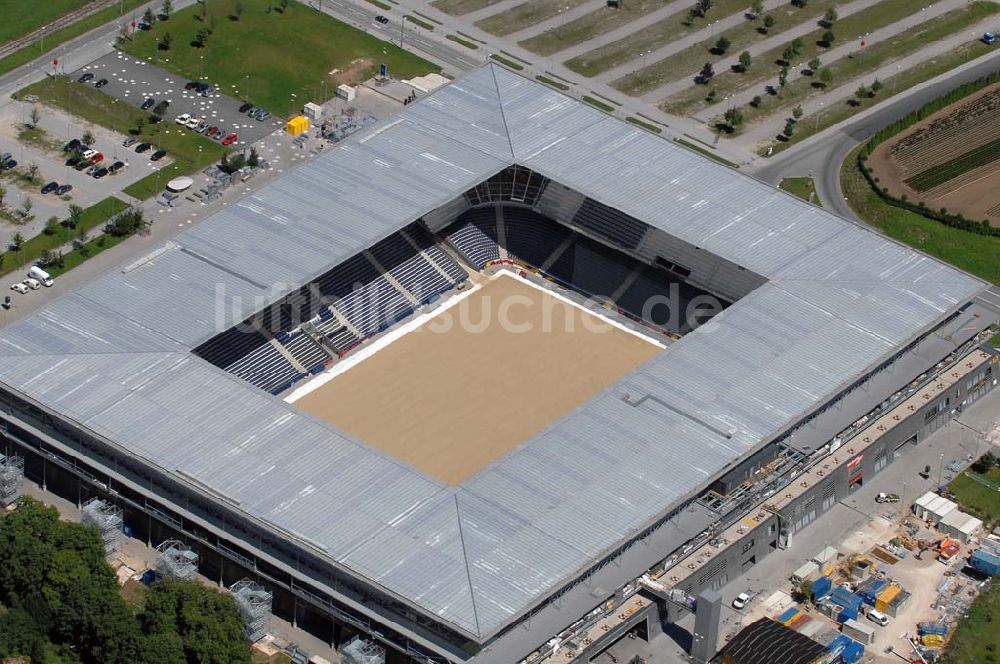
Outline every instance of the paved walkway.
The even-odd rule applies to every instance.
[[[888,63],[869,73],[842,83],[836,87],[802,101],[801,105],[805,115],[802,122],[808,122],[811,115],[833,107],[839,103],[844,103],[853,96],[860,85],[870,85],[875,78],[885,81],[902,71],[916,68],[940,55],[948,53],[970,39],[969,32],[963,32],[932,43],[909,55]],[[736,139],[744,149],[756,150],[760,143],[772,140],[785,125],[789,111],[786,107],[751,125]],[[977,34],[992,29],[996,23],[996,17],[990,17],[969,28]],[[738,105],[748,102],[750,97],[744,99],[745,95],[739,95],[731,98],[731,103]],[[886,87],[891,91],[892,86],[890,82]],[[724,110],[716,111],[721,114]],[[776,81],[770,83],[776,85]]]
[[[732,49],[726,57],[713,62],[716,72],[728,71],[739,63],[739,54],[745,49],[755,58],[769,50],[789,44],[793,39],[805,36],[818,28],[818,21],[806,21],[781,32],[773,32],[765,39],[756,42],[741,49]],[[641,95],[643,101],[654,104],[672,95],[683,91],[691,86],[698,70],[684,72],[682,77],[659,86]],[[841,18],[857,13],[877,4],[883,0],[855,0],[837,9]],[[772,62],[758,62],[751,67],[774,67]],[[621,71],[622,77],[637,69],[634,62],[629,65],[630,69]],[[857,48],[857,42],[853,41],[842,46]],[[826,59],[832,58],[832,48],[830,53],[826,53]]]

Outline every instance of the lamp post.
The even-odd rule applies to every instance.
[[[943,469],[943,465],[944,453],[941,453],[939,457],[939,469],[937,487],[941,487],[941,482]]]
[[[823,107],[823,103],[822,100],[819,104],[819,109],[816,114],[814,130],[815,134],[818,130],[818,125],[820,117]]]
[[[400,48],[403,48],[404,30],[405,26],[408,16],[404,15],[401,20],[400,33]]]

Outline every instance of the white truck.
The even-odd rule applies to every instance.
[[[55,283],[51,275],[38,266],[32,266],[27,274],[28,278],[36,280],[46,287],[50,287]]]

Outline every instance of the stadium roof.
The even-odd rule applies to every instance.
[[[484,642],[628,538],[647,527],[741,456],[777,435],[968,300],[984,284],[943,264],[498,66],[486,65],[205,219],[150,256],[66,295],[35,315],[0,330],[0,381],[183,480],[208,487],[245,511],[479,642]],[[192,355],[190,349],[515,162],[766,277],[768,282],[622,380],[457,487],[446,486]]]

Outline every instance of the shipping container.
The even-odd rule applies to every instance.
[[[835,622],[844,623],[850,620],[856,620],[859,615],[859,609],[856,607],[844,607],[838,615]]]
[[[830,601],[843,607],[847,607],[858,608],[862,602],[862,598],[841,586],[836,587],[830,595]]]
[[[908,591],[902,590],[889,604],[885,612],[889,615],[895,618],[902,609],[907,605],[910,600],[912,595]]]
[[[936,634],[924,634],[921,638],[922,644],[929,647],[936,647],[940,646],[944,644],[944,637],[940,635]]]
[[[848,620],[843,624],[842,629],[843,633],[853,639],[865,645],[870,645],[874,640],[875,636],[875,632],[874,628],[870,627],[855,620]]]
[[[947,624],[940,622],[922,622],[918,624],[918,633],[922,635],[925,634],[935,634],[944,636],[949,632]]]
[[[854,664],[860,661],[865,651],[864,645],[856,641],[851,640],[842,653],[841,656],[845,664]]]
[[[800,612],[797,608],[793,607],[787,609],[783,612],[777,617],[776,621],[783,625],[787,626]]]
[[[986,574],[993,575],[1000,575],[1000,556],[981,549],[973,552],[970,562],[972,567]]]
[[[793,584],[799,584],[805,580],[813,580],[819,573],[819,567],[814,561],[808,561],[799,568],[791,575],[790,579]]]
[[[829,577],[823,576],[813,582],[812,587],[813,600],[818,601],[829,595],[832,589],[832,581]]]
[[[875,603],[875,608],[879,611],[885,613],[891,603],[901,591],[901,588],[897,585],[893,584],[883,590],[877,597]]]
[[[875,606],[877,597],[889,586],[889,582],[885,579],[875,579],[868,588],[858,593],[866,604],[870,606]]]

